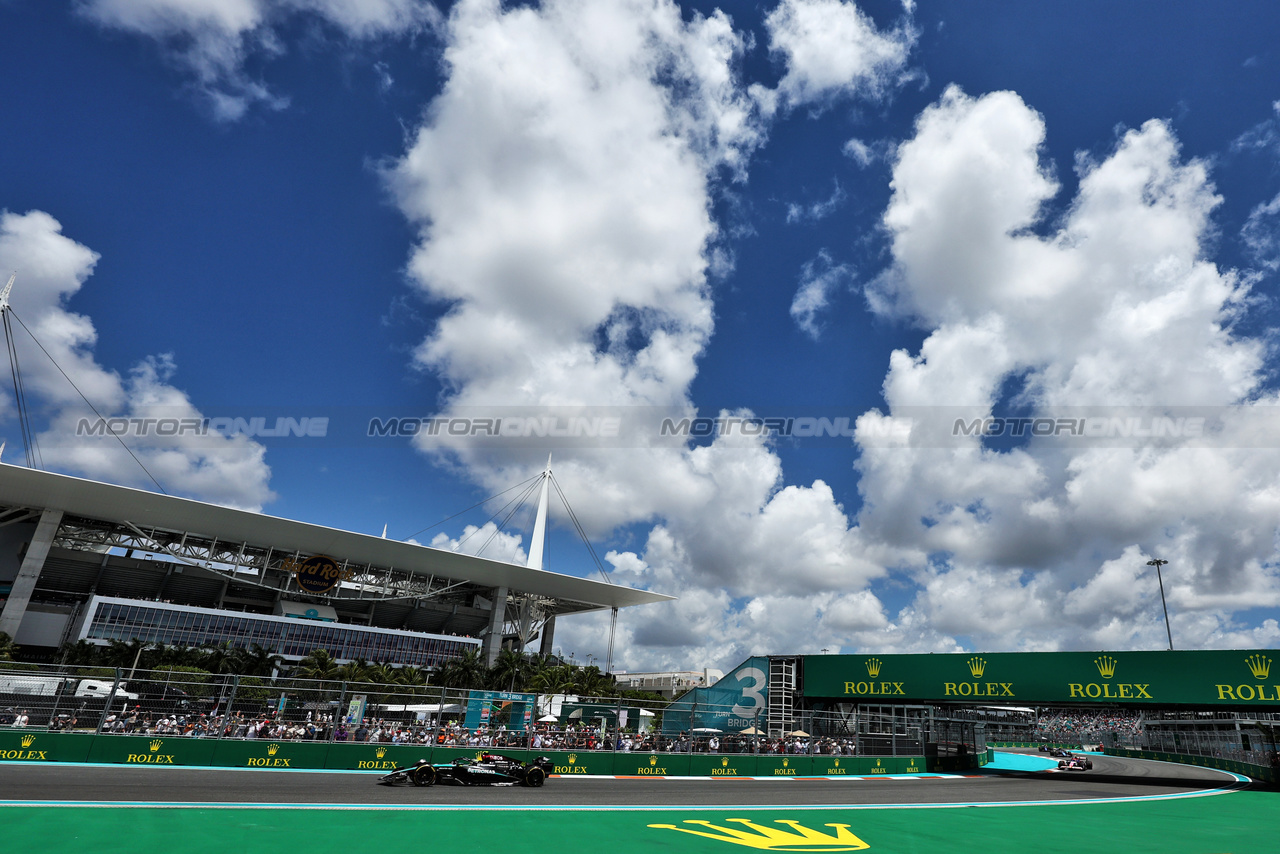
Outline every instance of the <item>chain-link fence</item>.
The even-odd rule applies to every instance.
[[[677,702],[620,698],[585,698],[572,695],[448,689],[439,687],[211,674],[185,667],[136,672],[124,669],[42,667],[29,670],[0,669],[0,725],[57,731],[161,735],[172,737],[420,744],[444,747],[667,753],[763,754],[818,754],[884,756],[954,755],[981,749],[973,722],[935,718],[929,707],[875,706],[796,711],[787,723],[795,729],[771,728],[763,715],[745,720],[734,707],[702,704],[677,708]]]

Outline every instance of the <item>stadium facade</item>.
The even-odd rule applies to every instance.
[[[433,668],[476,647],[491,664],[501,647],[552,653],[556,620],[564,616],[669,601],[669,596],[540,569],[542,528],[535,529],[530,567],[16,466],[0,464],[0,629],[26,650],[52,652],[63,643],[84,640],[101,646],[118,639],[196,646],[225,643],[244,649],[255,643],[291,662],[322,646],[339,660],[361,659]]]

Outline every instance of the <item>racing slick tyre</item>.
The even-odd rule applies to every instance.
[[[436,773],[435,768],[429,765],[423,765],[413,771],[412,782],[417,786],[432,786],[436,781]]]
[[[540,787],[544,784],[546,775],[542,768],[535,766],[528,769],[522,782],[526,787]]]

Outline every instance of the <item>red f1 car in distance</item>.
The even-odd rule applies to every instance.
[[[396,770],[379,778],[379,784],[393,785],[407,782],[419,786],[430,786],[439,783],[462,785],[473,785],[518,784],[530,787],[541,787],[553,766],[548,757],[538,757],[527,763],[502,755],[483,753],[477,758],[459,758],[450,763],[433,764],[424,759],[408,767]]]
[[[1088,757],[1075,755],[1070,755],[1058,761],[1058,770],[1064,770],[1085,771],[1092,770],[1093,766],[1092,760]]]

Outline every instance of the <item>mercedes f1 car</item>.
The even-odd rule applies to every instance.
[[[1085,771],[1092,770],[1093,766],[1092,760],[1084,756],[1072,755],[1067,758],[1063,759],[1058,762],[1058,766],[1059,770],[1064,770]]]
[[[518,784],[530,787],[541,787],[553,766],[548,757],[538,757],[527,763],[501,755],[485,753],[476,758],[459,758],[450,763],[434,764],[424,759],[410,766],[396,770],[380,778],[380,784],[393,785],[403,783],[411,783],[417,786],[430,786],[439,783],[462,785],[473,785]]]

